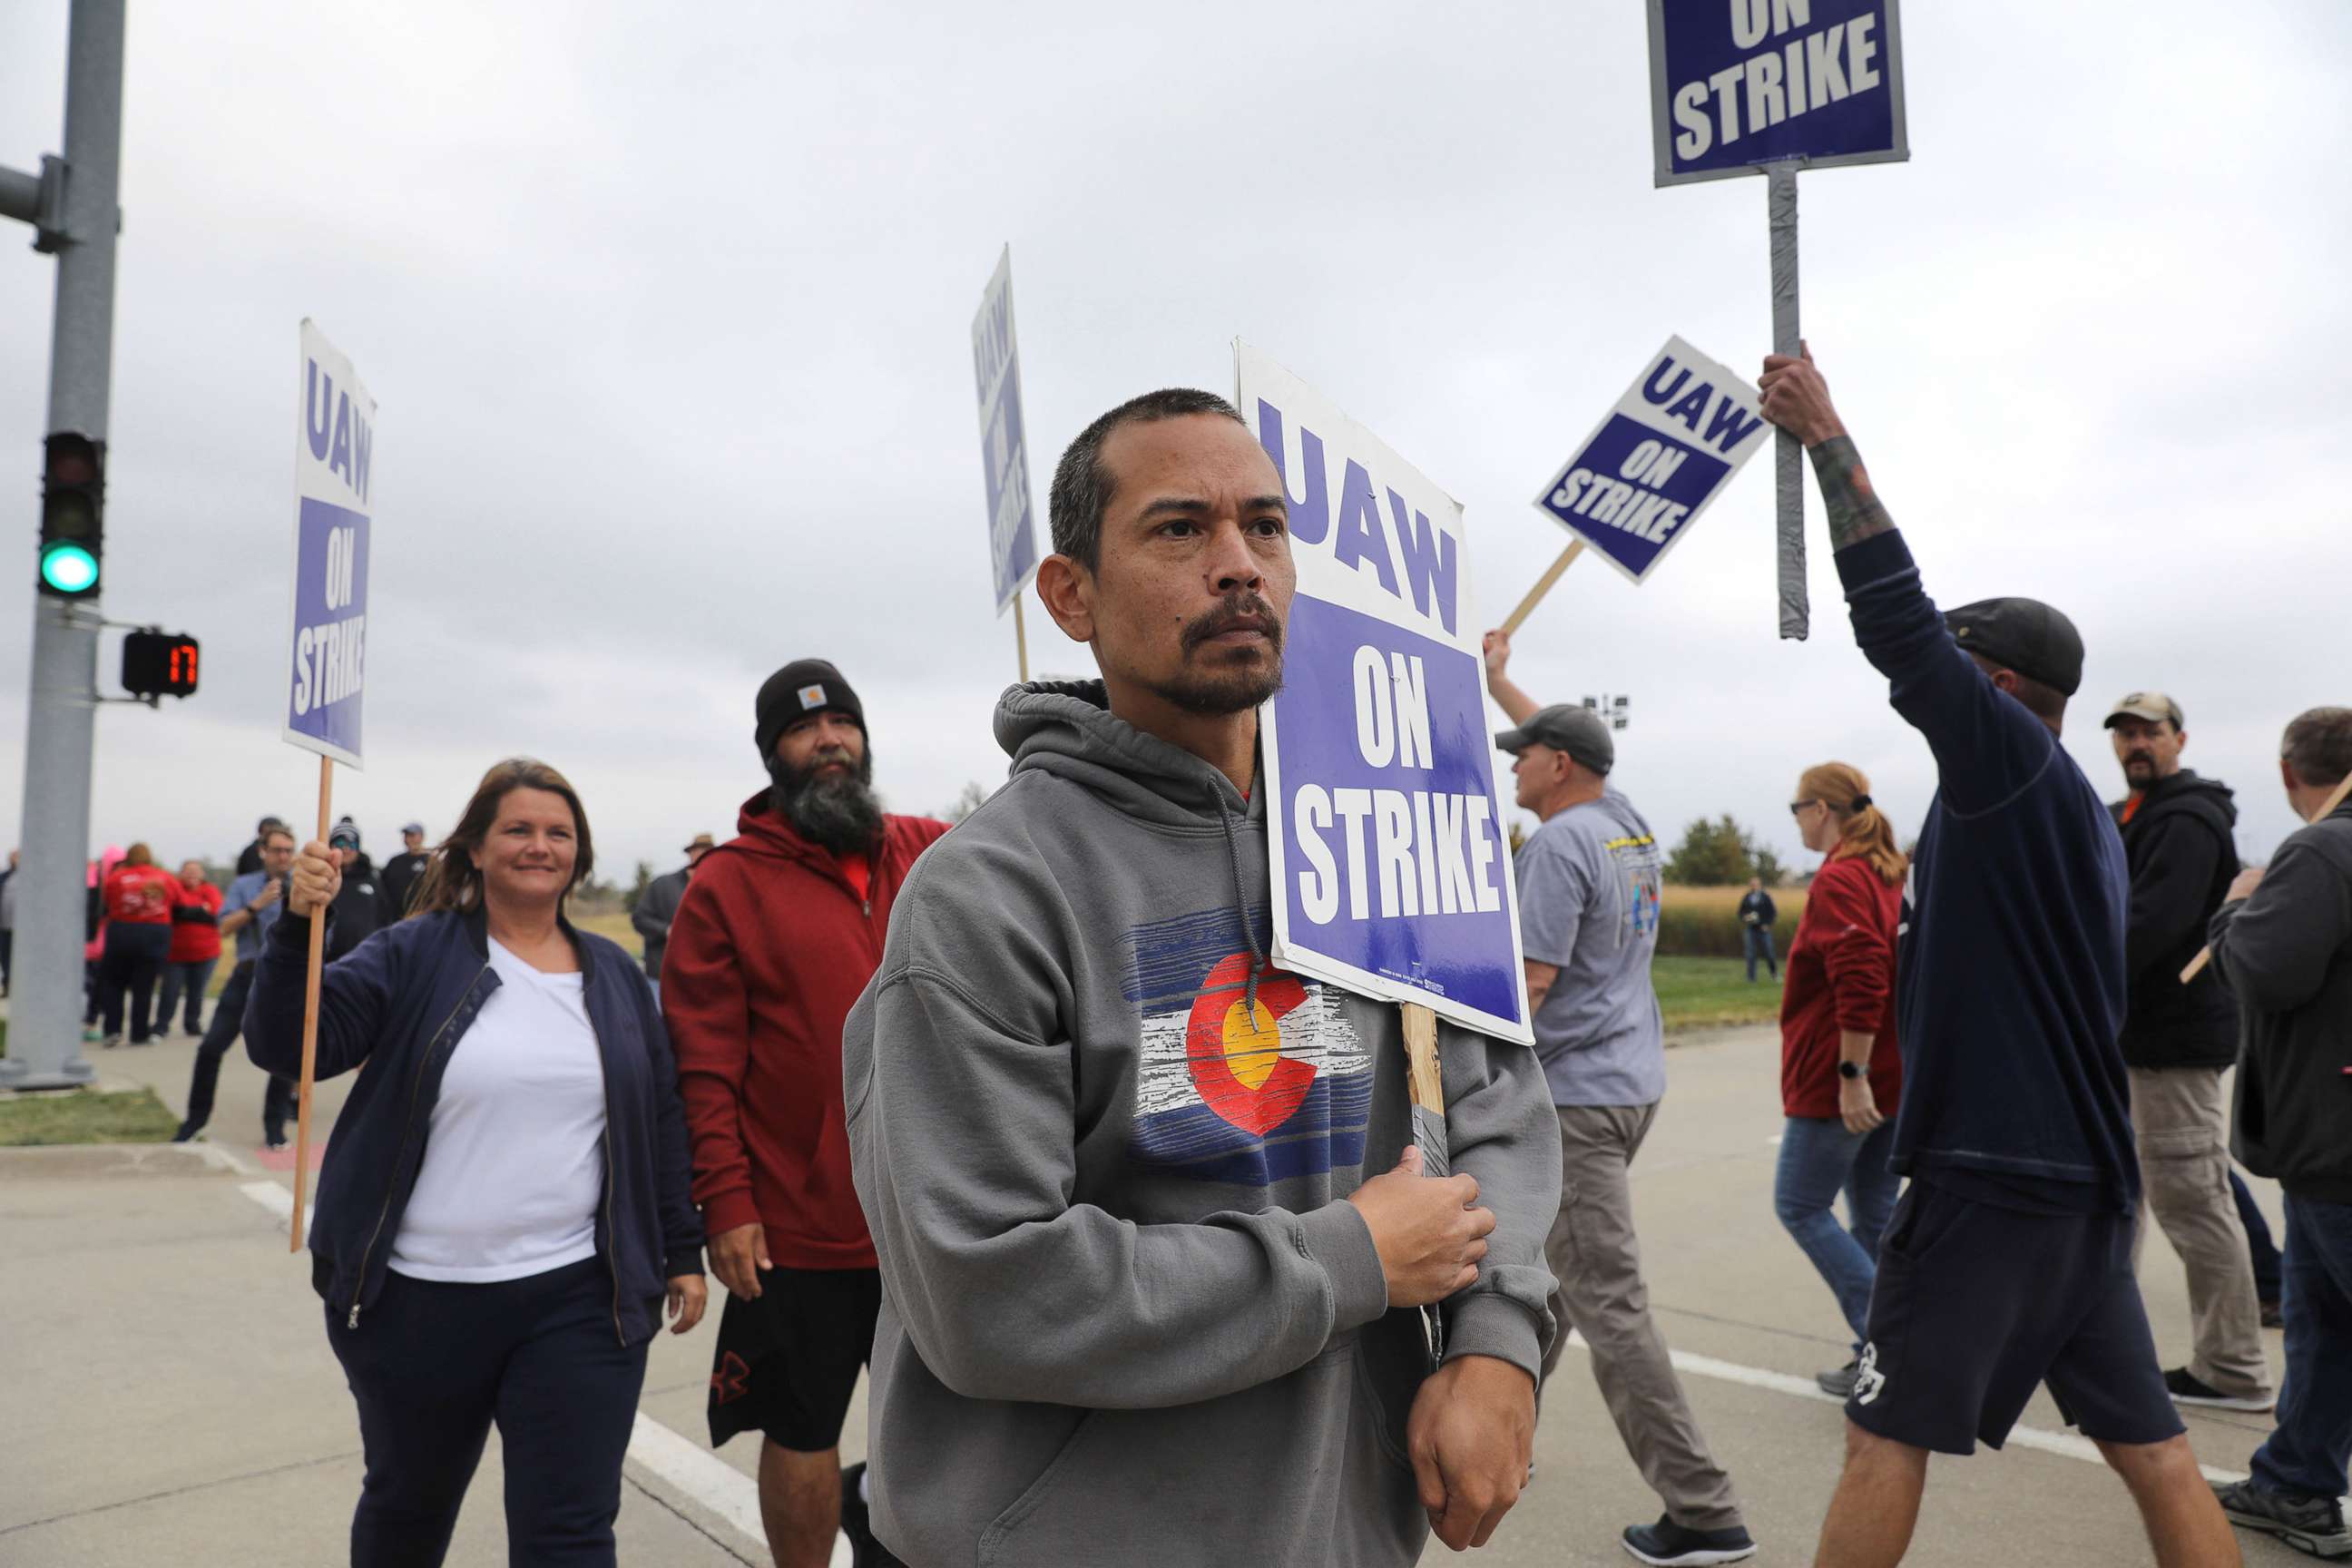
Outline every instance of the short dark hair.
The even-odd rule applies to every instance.
[[[2326,706],[2308,710],[2289,722],[2284,732],[2281,755],[2305,786],[2332,786],[2352,773],[2352,708]]]
[[[1054,550],[1092,571],[1098,565],[1101,521],[1113,492],[1112,479],[1101,464],[1101,448],[1112,431],[1127,422],[1145,423],[1194,415],[1218,415],[1247,426],[1232,403],[1214,394],[1189,388],[1168,388],[1138,396],[1098,416],[1068,445],[1057,464],[1049,496],[1049,523]]]

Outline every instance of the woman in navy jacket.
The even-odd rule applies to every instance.
[[[367,1469],[351,1534],[353,1565],[439,1564],[492,1421],[502,1433],[510,1563],[612,1563],[622,1467],[652,1337],[667,1307],[678,1333],[703,1313],[702,1224],[691,1202],[689,1156],[672,1057],[645,977],[616,943],[572,927],[562,905],[593,864],[588,824],[575,791],[552,767],[518,758],[493,766],[419,883],[409,917],[324,970],[315,1067],[320,1079],[362,1067],[329,1143],[310,1241],[330,1338],[357,1403]],[[294,864],[287,911],[265,942],[246,1016],[247,1054],[268,1071],[299,1074],[310,919],[331,907],[341,879],[328,847],[313,842]]]

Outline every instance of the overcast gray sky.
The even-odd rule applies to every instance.
[[[1496,621],[1565,542],[1529,500],[1670,331],[1752,375],[1770,339],[1762,180],[1653,189],[1642,6],[1313,5],[833,6],[551,5],[214,3],[131,7],[105,610],[202,637],[204,690],[161,711],[109,707],[99,721],[93,842],[152,841],[162,857],[233,853],[263,811],[308,817],[315,764],[280,742],[299,317],[314,316],[379,399],[365,768],[337,785],[380,855],[408,815],[443,832],[484,765],[518,750],[554,761],[583,789],[609,873],[719,830],[762,779],[750,738],[757,682],[793,656],[833,657],[865,697],[883,788],[897,809],[931,811],[1004,768],[986,721],[1014,665],[1012,626],[992,616],[968,327],[1001,245],[1010,240],[1034,482],[1094,413],[1156,384],[1232,388],[1231,339],[1244,335],[1314,384],[1466,503],[1478,614]],[[2090,650],[2069,744],[2102,787],[2121,786],[2098,720],[2121,692],[2162,686],[2188,710],[2191,764],[2239,786],[2243,848],[2263,855],[2291,827],[2271,760],[2287,716],[2352,694],[2341,610],[2352,570],[2347,184],[2352,15],[2338,0],[2079,6],[1975,0],[1906,8],[1911,163],[1806,174],[1801,203],[1805,331],[1933,593],[1946,603],[2021,591],[2069,610]],[[1927,755],[1853,647],[1811,495],[1813,639],[1775,641],[1769,456],[1750,466],[1646,587],[1581,563],[1528,626],[1516,674],[1541,698],[1631,693],[1618,778],[1662,832],[1728,810],[1801,859],[1782,807],[1802,766],[1832,756],[1862,765],[1900,822],[1916,824],[1933,784]],[[0,240],[0,418],[20,529],[34,519],[54,270],[13,224]],[[0,163],[28,168],[60,142],[66,0],[0,7]],[[31,594],[29,551],[0,596],[0,822],[18,819]],[[1046,671],[1092,668],[1032,607],[1032,657]]]

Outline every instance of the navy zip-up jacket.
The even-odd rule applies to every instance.
[[[378,931],[323,972],[315,1076],[321,1080],[366,1065],[337,1120],[323,1164],[310,1235],[314,1287],[353,1329],[383,1289],[392,1246],[425,1153],[430,1118],[448,1061],[500,979],[489,967],[486,914],[479,910],[420,915]],[[607,1181],[596,1224],[596,1247],[612,1277],[614,1326],[623,1344],[635,1345],[657,1331],[668,1279],[701,1272],[702,1222],[690,1199],[690,1158],[672,1055],[646,981],[621,947],[565,921],[562,925],[581,960],[584,1005],[597,1042],[605,1082]],[[310,921],[288,911],[266,935],[243,1022],[247,1054],[257,1067],[292,1079],[300,1069]]]
[[[1906,1072],[1890,1167],[1978,1198],[2032,1206],[2132,1210],[2139,1186],[2119,1039],[2126,1005],[2126,919],[2130,892],[2124,845],[2099,795],[2043,722],[1996,687],[1958,646],[1927,594],[1901,533],[1889,531],[1835,553],[1859,647],[1890,682],[1892,706],[1928,741],[1939,782],[1914,854],[1897,963],[1898,1026]]]

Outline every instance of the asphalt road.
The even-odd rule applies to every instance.
[[[357,1430],[302,1259],[287,1254],[290,1170],[267,1168],[258,1145],[259,1074],[235,1053],[205,1149],[0,1151],[0,1313],[7,1355],[0,1384],[0,1563],[14,1568],[104,1568],[112,1564],[301,1565],[340,1561],[362,1471]],[[1838,1405],[1808,1393],[1811,1373],[1843,1360],[1843,1335],[1829,1294],[1771,1215],[1769,1193],[1779,1123],[1775,1035],[1752,1028],[1684,1041],[1670,1055],[1670,1094],[1634,1177],[1651,1297],[1707,1438],[1731,1471],[1767,1563],[1807,1563],[1843,1451]],[[2001,1453],[1935,1461],[1912,1563],[1926,1565],[2137,1564],[2153,1561],[2126,1496],[2042,1397],[2027,1414],[2028,1435]],[[622,1562],[685,1565],[762,1563],[748,1479],[756,1449],[745,1437],[711,1455],[701,1427],[711,1330],[656,1344],[619,1523]],[[1624,1563],[1618,1530],[1657,1514],[1572,1351],[1545,1408],[1535,1486],[1477,1561],[1501,1568]],[[2189,1321],[2180,1268],[2159,1235],[2151,1235],[2142,1266],[2147,1300],[2167,1365],[2184,1358]],[[451,1564],[504,1563],[496,1437],[461,1520]],[[182,1106],[193,1041],[93,1054],[110,1079],[153,1084],[175,1111]],[[2188,1418],[2200,1459],[2215,1469],[2241,1472],[2267,1429],[2266,1417],[2195,1413]],[[2252,1564],[2308,1562],[2271,1542],[2242,1537]],[[341,1090],[328,1083],[318,1093],[318,1127],[330,1127]],[[863,1452],[862,1406],[844,1440],[849,1458]],[[2275,1190],[2255,1184],[2275,1218]],[[1433,1542],[1424,1562],[1452,1560]]]

